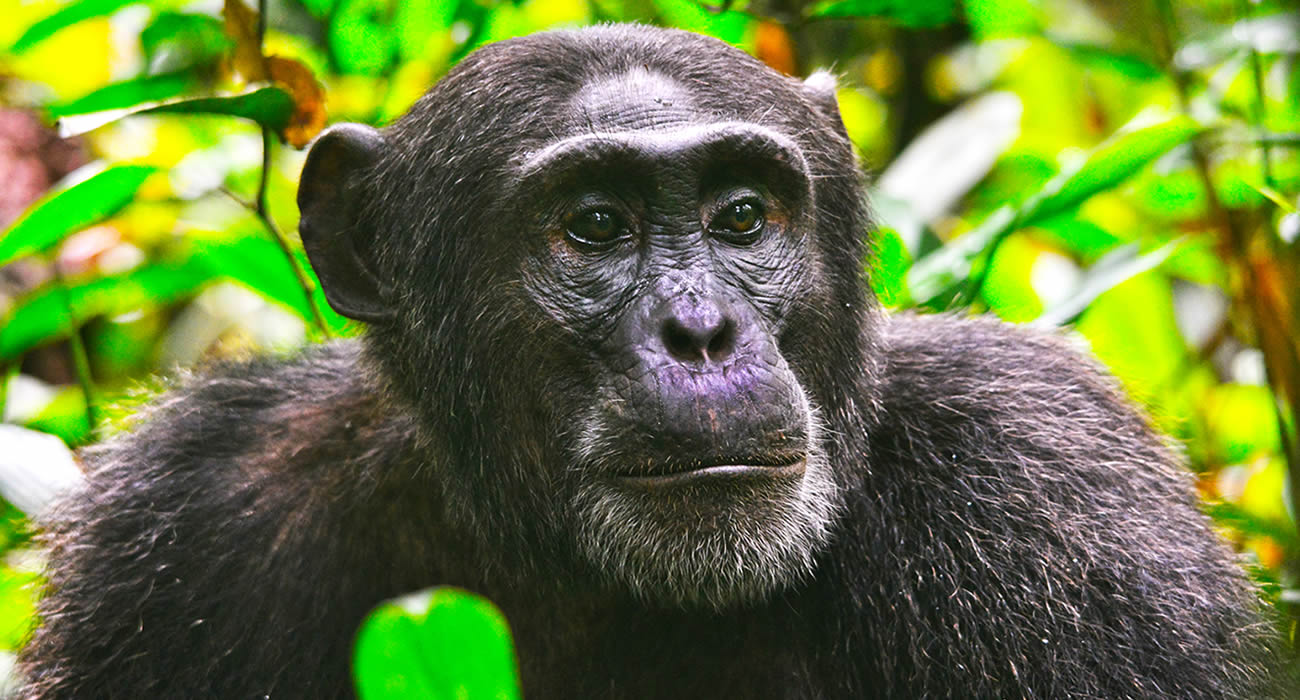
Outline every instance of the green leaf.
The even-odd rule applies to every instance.
[[[807,17],[886,17],[894,19],[904,26],[915,28],[927,28],[943,26],[952,22],[955,17],[955,3],[950,0],[825,0],[813,6],[806,14]]]
[[[452,588],[438,588],[410,595],[382,605],[370,614],[361,627],[355,649],[354,669],[358,695],[363,700],[393,700],[415,698],[434,700],[472,699],[517,700],[520,696],[518,676],[510,630],[500,611],[484,598]]]
[[[908,273],[908,284],[913,300],[923,303],[939,296],[970,276],[977,258],[990,252],[1012,231],[1072,209],[1097,193],[1114,188],[1145,166],[1174,147],[1187,142],[1201,132],[1202,128],[1185,116],[1172,116],[1153,124],[1125,127],[1095,149],[1085,158],[1063,169],[1017,207],[1003,206],[987,217],[981,224],[942,248],[918,261]]]
[[[972,271],[974,260],[982,253],[989,249],[1004,236],[1014,230],[1017,220],[1017,210],[1005,205],[989,215],[980,225],[917,261],[907,273],[907,287],[911,298],[918,303],[923,303],[941,295],[969,277]]]
[[[1151,396],[1154,391],[1167,385],[1186,364],[1188,359],[1186,344],[1175,318],[1171,282],[1164,276],[1154,270],[1132,277],[1099,296],[1090,303],[1075,325],[1076,330],[1088,340],[1092,351],[1123,383],[1135,396]]]
[[[181,70],[186,68],[211,65],[233,48],[235,42],[224,32],[222,23],[216,18],[206,15],[163,12],[140,34],[140,42],[150,73]]]
[[[389,0],[338,0],[328,31],[329,44],[342,72],[375,75],[384,72],[396,56],[398,38],[390,26],[392,9]]]
[[[653,4],[661,19],[666,25],[712,36],[733,45],[741,45],[752,20],[742,13],[733,11],[712,12],[693,0],[653,0]]]
[[[292,96],[283,89],[276,87],[265,87],[250,92],[232,96],[187,99],[168,103],[147,109],[140,113],[217,114],[244,118],[275,130],[282,130],[288,123],[294,108]]]
[[[63,117],[59,122],[60,135],[64,137],[79,135],[128,116],[144,114],[213,114],[245,118],[277,131],[283,130],[288,124],[294,109],[293,98],[284,90],[278,87],[266,87],[233,96],[190,98],[154,104],[146,104],[120,109],[95,112]]]
[[[902,239],[896,231],[889,229],[883,229],[875,236],[875,253],[873,257],[870,278],[871,285],[881,303],[887,306],[898,306],[903,304],[906,289],[904,283],[906,271],[911,262],[911,258]]]
[[[265,297],[286,306],[306,321],[313,322],[313,316],[304,291],[300,285],[294,272],[280,247],[264,233],[259,230],[246,232],[232,239],[216,240],[196,240],[195,244],[208,263],[213,273],[239,282]]]
[[[1036,219],[1056,214],[1077,206],[1096,193],[1113,188],[1174,147],[1188,142],[1204,130],[1189,117],[1175,116],[1150,125],[1123,128],[1093,151],[1081,163],[1064,169],[1021,207],[1021,226]]]
[[[1146,81],[1160,79],[1164,74],[1160,67],[1138,55],[1113,51],[1102,46],[1076,41],[1067,37],[1048,35],[1052,42],[1068,51],[1072,57],[1089,69],[1101,68],[1115,72],[1137,80]]]
[[[60,390],[54,398],[35,416],[25,421],[24,425],[31,429],[57,436],[70,446],[74,447],[86,444],[90,441],[92,435],[86,411],[85,395],[79,387],[69,386]]]
[[[45,18],[40,20],[27,29],[15,42],[10,49],[13,54],[21,53],[54,34],[59,30],[87,19],[108,15],[123,7],[141,0],[82,0],[67,5]]]
[[[1183,244],[1183,239],[1177,239],[1147,253],[1139,255],[1139,245],[1135,243],[1122,246],[1104,256],[1088,269],[1070,297],[1046,311],[1034,321],[1035,325],[1053,327],[1072,322],[1099,296],[1134,277],[1157,267],[1170,257]]]
[[[192,257],[179,262],[146,265],[123,275],[96,279],[80,284],[63,287],[51,285],[21,300],[0,328],[0,361],[12,360],[33,347],[66,337],[70,331],[96,316],[121,314],[148,304],[166,304],[189,295],[212,277],[209,267],[200,257]]]
[[[1040,3],[1035,0],[964,0],[963,5],[966,17],[973,34],[981,40],[1010,37],[1031,36],[1040,33],[1043,20]]]
[[[0,570],[0,649],[13,652],[18,651],[29,636],[35,618],[37,593],[42,583],[41,577],[36,572],[19,570],[4,565]]]
[[[423,57],[427,51],[427,44],[436,34],[450,28],[459,6],[459,0],[404,0],[397,6],[394,24],[398,37],[397,47],[403,58],[410,59]]]
[[[1242,384],[1222,384],[1213,388],[1203,402],[1204,416],[1210,434],[1209,443],[1216,453],[1214,457],[1225,463],[1242,463],[1258,455],[1277,454],[1281,444],[1273,395],[1267,387]]]
[[[39,201],[0,236],[0,267],[20,256],[44,250],[60,241],[64,236],[99,222],[115,214],[130,202],[144,182],[157,169],[150,166],[130,165],[110,168],[66,189],[46,197]]]
[[[164,74],[147,76],[108,85],[82,97],[63,104],[50,107],[48,112],[52,118],[58,119],[64,116],[135,107],[143,103],[155,103],[176,97],[201,83],[190,70]]]

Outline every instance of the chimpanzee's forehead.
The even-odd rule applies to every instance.
[[[672,129],[691,123],[698,112],[692,95],[676,80],[645,67],[638,67],[585,84],[573,97],[570,104],[574,126],[579,131],[609,132]]]

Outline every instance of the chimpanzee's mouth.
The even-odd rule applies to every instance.
[[[750,456],[742,458],[727,457],[657,465],[655,469],[633,474],[621,474],[616,477],[620,483],[645,488],[657,488],[700,484],[794,479],[802,476],[807,466],[806,453]]]

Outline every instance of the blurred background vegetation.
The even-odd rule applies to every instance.
[[[325,305],[296,239],[295,185],[306,145],[327,122],[389,122],[462,56],[481,44],[549,28],[612,21],[651,22],[718,36],[793,76],[826,67],[841,77],[839,103],[846,126],[873,178],[872,202],[881,224],[871,282],[888,307],[996,314],[1012,322],[1071,327],[1186,452],[1207,506],[1227,537],[1256,567],[1293,641],[1300,612],[1300,543],[1295,524],[1300,445],[1295,419],[1300,405],[1300,214],[1300,11],[1294,2],[1261,0],[781,0],[490,0],[259,0],[27,0],[0,0],[0,408],[0,488],[6,499],[0,519],[0,660],[10,659],[30,624],[39,566],[27,520],[59,483],[52,444],[14,426],[50,433],[74,448],[103,437],[155,383],[151,377],[230,353],[282,349],[358,331]]]

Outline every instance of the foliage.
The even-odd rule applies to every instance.
[[[0,193],[0,416],[83,445],[112,429],[112,407],[149,374],[245,347],[281,347],[355,331],[326,306],[295,238],[293,194],[303,146],[329,121],[385,122],[399,114],[457,60],[484,43],[552,27],[607,21],[648,21],[706,33],[740,46],[781,71],[801,75],[826,66],[840,74],[843,123],[876,176],[871,200],[881,222],[870,282],[890,307],[992,313],[1014,322],[1069,325],[1186,450],[1211,513],[1278,591],[1277,603],[1293,627],[1300,614],[1300,550],[1292,484],[1300,475],[1300,278],[1300,12],[1284,1],[943,0],[726,0],[709,6],[693,0],[279,0],[268,9],[226,0],[222,10],[170,0],[0,0],[0,171],[11,170]],[[452,649],[438,621],[480,604],[438,592],[427,617],[380,612],[362,637],[362,656],[405,635]],[[0,527],[8,557],[0,570],[0,627],[29,615],[31,570],[21,517]],[[20,215],[3,207],[28,173],[37,180],[72,171]],[[56,152],[29,120],[37,113],[73,140]],[[19,637],[0,630],[0,648],[13,649]],[[412,671],[404,683],[441,683]]]
[[[482,698],[486,700],[517,700],[520,695],[510,631],[501,612],[487,600],[464,591],[442,588],[415,593],[378,607],[363,624],[355,649],[355,663],[360,697],[364,700],[387,700],[401,698]]]

